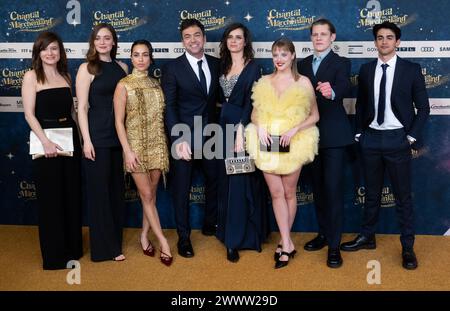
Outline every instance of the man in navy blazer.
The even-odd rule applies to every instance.
[[[357,132],[355,139],[360,142],[365,173],[365,204],[361,232],[355,239],[341,245],[341,249],[347,251],[355,251],[361,249],[376,249],[375,233],[381,202],[381,195],[385,170],[387,169],[396,203],[401,232],[400,239],[402,246],[402,264],[405,269],[416,269],[418,264],[413,248],[414,242],[413,211],[410,168],[411,162],[411,148],[415,148],[420,142],[420,134],[430,112],[428,97],[423,76],[420,65],[404,60],[396,55],[396,49],[400,43],[401,31],[398,26],[390,22],[385,22],[373,26],[373,33],[376,46],[378,50],[378,59],[360,66],[358,94],[356,105],[356,112]]]
[[[343,105],[343,99],[351,89],[350,76],[351,63],[347,58],[341,57],[331,50],[331,45],[336,37],[336,31],[334,26],[329,20],[320,19],[312,23],[310,30],[314,50],[314,54],[302,60],[298,66],[299,72],[309,78],[316,91],[316,95],[320,118],[318,125],[320,133],[319,152],[312,164],[312,175],[314,199],[319,230],[317,237],[305,244],[304,249],[308,251],[315,251],[321,249],[328,244],[327,266],[335,268],[342,266],[342,258],[339,251],[343,222],[344,205],[343,194],[343,172],[346,147],[354,142],[351,126]]]
[[[190,239],[189,195],[191,186],[193,162],[200,161],[206,178],[205,194],[206,198],[205,212],[202,233],[206,235],[214,235],[216,230],[217,216],[217,172],[215,159],[206,159],[203,154],[203,147],[208,138],[200,134],[200,138],[193,134],[196,130],[202,132],[206,125],[216,122],[216,104],[218,100],[218,94],[219,60],[214,57],[204,54],[204,45],[206,41],[204,27],[197,19],[185,19],[181,24],[180,29],[183,45],[186,51],[183,55],[170,62],[163,68],[161,82],[166,104],[165,123],[168,130],[172,147],[171,152],[173,160],[171,166],[172,175],[171,186],[178,236],[178,253],[184,257],[193,257],[194,253]]]

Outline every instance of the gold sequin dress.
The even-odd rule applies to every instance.
[[[149,170],[158,169],[162,171],[163,175],[169,171],[169,158],[166,134],[164,128],[164,111],[165,107],[164,96],[161,88],[159,82],[155,79],[148,77],[147,71],[144,72],[133,69],[132,73],[120,81],[125,87],[127,91],[127,97],[125,123],[127,137],[130,147],[135,153],[142,164],[133,172],[148,172]]]

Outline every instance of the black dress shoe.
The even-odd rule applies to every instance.
[[[282,251],[280,254],[280,257],[276,260],[275,265],[275,269],[278,269],[287,266],[290,258],[294,258],[294,257],[297,252],[295,249],[290,253]],[[284,255],[285,255],[289,258],[288,259],[287,261],[283,261],[279,259]]]
[[[415,254],[413,250],[412,249],[406,250],[405,248],[402,252],[402,265],[405,269],[412,270],[416,269],[418,265],[417,259]]]
[[[216,225],[204,225],[202,228],[202,234],[208,236],[212,236],[216,234]]]
[[[341,244],[340,249],[343,251],[356,251],[362,249],[375,249],[376,247],[376,242],[375,237],[369,238],[362,235],[358,235],[354,240],[347,242]]]
[[[304,249],[308,251],[316,251],[321,249],[327,245],[327,241],[325,236],[320,234],[318,234],[314,239],[308,242],[304,245]]]
[[[239,258],[239,254],[237,250],[233,248],[227,248],[227,260],[229,260],[231,262],[238,262]]]
[[[194,256],[194,252],[190,240],[183,240],[185,241],[180,241],[177,243],[178,253],[181,256],[186,258],[190,258]]]
[[[340,251],[338,248],[334,249],[330,249],[329,247],[328,251],[327,264],[328,267],[333,268],[339,268],[341,265],[342,267],[343,261],[340,252]]]

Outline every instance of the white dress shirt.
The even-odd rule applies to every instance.
[[[386,92],[384,121],[380,126],[377,122],[378,111],[379,91],[381,81],[383,72],[381,65],[385,63],[382,60],[378,59],[375,72],[374,85],[374,102],[375,114],[373,120],[369,126],[374,129],[381,130],[389,130],[403,128],[403,126],[400,122],[395,116],[392,109],[391,100],[391,96],[394,76],[397,58],[397,54],[387,62],[388,66],[386,69]]]
[[[198,59],[186,52],[185,54],[189,63],[196,75],[200,82],[200,78],[198,66],[197,62],[202,59],[202,69],[205,75],[206,79],[208,94],[211,82],[211,73],[209,69],[207,60],[204,53],[201,59]]]

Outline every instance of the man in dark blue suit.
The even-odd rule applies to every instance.
[[[341,244],[341,249],[347,251],[355,251],[361,249],[376,249],[375,233],[381,202],[381,196],[385,169],[388,172],[397,206],[397,211],[401,232],[400,238],[402,246],[402,264],[405,269],[415,269],[418,264],[413,248],[414,242],[413,213],[410,166],[411,162],[411,148],[415,149],[420,141],[420,134],[430,112],[428,97],[420,65],[404,60],[396,55],[396,49],[400,43],[401,31],[398,26],[390,22],[374,25],[373,32],[376,46],[378,50],[378,59],[360,66],[358,94],[356,105],[356,112],[357,132],[355,139],[360,142],[365,173],[365,205],[361,232],[354,240]]]
[[[204,54],[204,46],[206,39],[203,25],[197,19],[185,19],[181,24],[180,28],[183,45],[186,51],[183,55],[170,62],[163,68],[161,83],[164,92],[166,103],[165,122],[169,132],[172,147],[171,152],[173,159],[171,166],[172,175],[171,186],[178,236],[178,253],[184,257],[193,257],[194,253],[190,239],[189,195],[191,186],[193,162],[200,161],[206,178],[205,194],[206,198],[205,215],[202,231],[204,235],[214,235],[216,231],[217,215],[217,172],[215,159],[206,159],[203,154],[203,147],[208,138],[202,135],[194,135],[195,131],[203,132],[206,125],[216,122],[216,105],[218,98],[219,60],[214,57]]]
[[[351,87],[350,78],[350,62],[347,58],[341,57],[331,50],[331,45],[336,37],[336,31],[334,26],[329,20],[319,19],[312,24],[310,30],[314,50],[314,54],[302,60],[298,67],[300,73],[308,77],[315,88],[320,120],[317,124],[320,132],[319,153],[312,164],[312,175],[314,199],[319,230],[317,237],[305,244],[304,249],[308,251],[315,251],[321,249],[328,244],[327,266],[338,269],[342,264],[342,258],[339,251],[343,222],[344,205],[343,198],[343,172],[345,151],[347,146],[353,143],[353,135],[350,123],[343,105],[343,99],[348,93]]]

